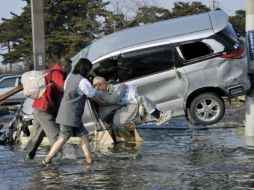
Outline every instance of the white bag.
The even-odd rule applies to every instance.
[[[35,99],[41,98],[45,92],[47,87],[51,85],[53,83],[51,83],[47,85],[45,78],[45,77],[48,73],[45,74],[45,71],[38,71],[32,70],[34,71],[29,71],[22,74],[21,78],[21,82],[23,85],[24,95],[30,98]]]

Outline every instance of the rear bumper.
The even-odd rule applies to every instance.
[[[240,96],[246,94],[246,92],[251,88],[251,84],[250,79],[247,75],[247,77],[243,77],[237,78],[220,86],[227,94],[229,98],[232,98]]]
[[[244,88],[241,86],[237,86],[239,87],[234,87],[229,89],[228,96],[231,98],[237,97],[245,94]]]

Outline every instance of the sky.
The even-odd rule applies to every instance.
[[[26,4],[24,1],[20,0],[0,0],[0,18],[10,18],[10,12],[13,12],[19,15],[20,13],[21,15],[22,9]]]
[[[26,5],[24,1],[20,0],[0,0],[0,24],[1,22],[1,18],[11,18],[11,16],[10,12],[16,13],[16,14],[20,15],[22,11],[22,8]],[[235,11],[241,9],[245,9],[245,1],[247,0],[217,0],[215,5],[217,5],[225,11],[229,16],[234,15]],[[188,2],[194,1],[192,0],[148,0],[154,4],[167,8],[171,9],[173,7],[173,3],[177,1]],[[205,4],[210,7],[212,0],[200,0],[203,4]],[[114,1],[119,1],[127,3],[135,1],[135,2],[139,0],[111,0]],[[143,1],[144,2],[149,1],[140,0],[141,2]],[[0,53],[4,51],[0,49]],[[0,56],[0,63],[1,61],[2,60]]]

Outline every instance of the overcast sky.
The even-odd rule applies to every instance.
[[[20,0],[0,0],[0,18],[10,18],[10,12],[13,12],[19,15],[22,11],[22,8],[26,5],[24,1]],[[218,0],[216,1],[216,5],[223,9],[226,12],[230,15],[234,15],[235,11],[241,9],[245,9],[245,1],[247,0]],[[128,4],[134,2],[140,1],[141,2],[149,2],[152,4],[158,5],[166,8],[170,9],[173,7],[173,3],[177,1],[188,2],[194,1],[192,0],[144,0],[111,0],[113,1],[122,2],[120,3]],[[212,0],[202,0],[201,2],[205,4],[210,7]],[[1,61],[1,56],[0,58],[0,63]],[[2,51],[0,48],[0,52]]]

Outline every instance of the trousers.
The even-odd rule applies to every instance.
[[[36,152],[42,141],[45,136],[47,137],[51,146],[55,143],[59,134],[59,126],[56,122],[55,124],[55,118],[50,114],[46,112],[44,112],[40,110],[34,109],[33,111],[34,115],[34,119],[32,129],[31,127],[30,135],[28,140],[28,144],[26,148],[28,156],[31,159],[33,159],[36,154]]]
[[[138,103],[130,103],[125,105],[119,106],[120,105],[114,106],[103,106],[99,107],[99,116],[102,118],[106,118],[106,121],[109,125],[114,126],[120,126],[131,122],[134,121],[134,122],[139,119],[140,109],[141,106],[143,109],[142,117],[145,113],[150,114],[156,109],[156,106],[148,97],[144,96],[138,96],[137,98],[136,96],[137,102]]]

